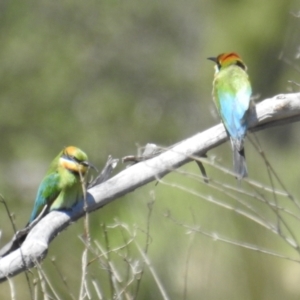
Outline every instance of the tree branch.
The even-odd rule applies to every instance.
[[[138,163],[122,171],[110,179],[89,189],[87,197],[88,207],[89,212],[95,211],[114,200],[156,179],[164,176],[173,170],[192,160],[191,156],[203,155],[212,148],[216,147],[228,139],[223,125],[220,124],[195,135],[169,148],[164,152],[150,159]],[[5,281],[8,276],[13,276],[25,270],[34,266],[36,262],[45,258],[50,242],[54,239],[57,234],[84,215],[83,204],[83,200],[70,211],[54,211],[45,216],[29,233],[21,248],[0,259],[0,282]],[[249,119],[250,125],[250,131],[258,131],[273,126],[282,125],[300,120],[300,93],[280,95],[267,99],[256,105],[256,108],[251,111]]]

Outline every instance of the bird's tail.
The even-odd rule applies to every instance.
[[[236,141],[232,141],[233,154],[234,170],[237,175],[239,180],[243,178],[248,176],[248,172],[246,162],[245,155],[245,151],[242,142],[236,143]]]

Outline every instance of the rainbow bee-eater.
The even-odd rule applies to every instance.
[[[0,257],[5,256],[21,246],[25,239],[30,229],[30,224],[33,223],[38,217],[37,221],[51,210],[69,209],[83,198],[84,188],[82,181],[89,167],[96,169],[88,160],[87,156],[83,151],[78,148],[73,146],[65,147],[52,162],[49,169],[39,187],[32,212],[28,223],[26,227],[15,234],[12,240],[0,249]]]
[[[29,220],[29,224],[34,221],[45,208],[44,214],[45,214],[52,210],[69,209],[79,201],[83,196],[83,185],[81,180],[89,168],[90,167],[96,168],[92,164],[88,162],[88,157],[83,151],[76,147],[72,146],[65,147],[52,162],[49,169],[41,183],[38,189],[37,195],[35,200],[34,207]]]
[[[237,53],[224,53],[214,57],[207,58],[216,63],[215,70],[215,74],[213,84],[213,98],[223,123],[230,138],[233,152],[234,170],[238,177],[240,179],[248,175],[247,167],[245,158],[244,141],[248,127],[248,122],[247,118],[251,102],[251,85],[246,71],[247,67]]]

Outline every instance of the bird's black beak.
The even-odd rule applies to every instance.
[[[207,58],[207,59],[212,61],[216,63],[218,63],[217,57],[211,57]]]
[[[88,167],[94,169],[98,174],[99,171],[98,170],[94,165],[87,161],[83,161],[79,163],[81,164]]]

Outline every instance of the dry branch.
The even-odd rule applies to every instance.
[[[96,210],[116,199],[156,179],[162,177],[173,170],[190,161],[192,156],[199,155],[203,155],[212,148],[216,147],[227,140],[227,136],[223,125],[220,124],[195,135],[179,143],[153,158],[138,163],[122,171],[110,179],[88,190],[87,200],[88,202],[88,211],[91,212]],[[54,211],[45,216],[29,233],[21,248],[4,257],[0,261],[0,281],[4,281],[9,276],[13,276],[29,268],[34,266],[36,262],[41,261],[46,255],[50,243],[57,234],[84,215],[83,200],[70,211],[66,212],[60,211]],[[256,105],[250,116],[250,130],[255,131],[274,126],[290,123],[300,120],[300,93],[274,96],[272,99],[267,99]]]

